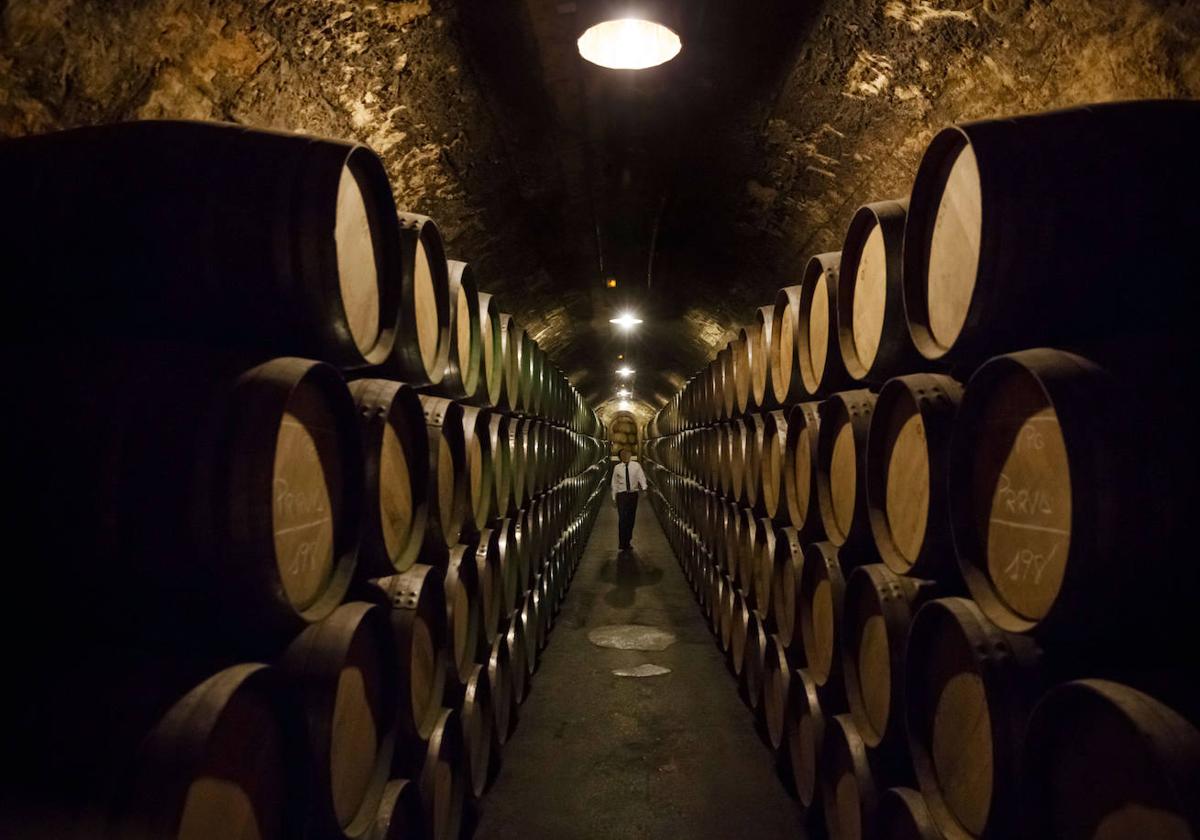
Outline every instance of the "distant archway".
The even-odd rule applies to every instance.
[[[636,456],[639,452],[639,425],[634,415],[627,411],[618,411],[613,417],[609,429],[609,437],[611,445],[611,454],[616,457],[622,449],[630,449]]]

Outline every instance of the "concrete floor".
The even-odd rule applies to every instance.
[[[514,736],[505,749],[500,777],[485,799],[476,837],[482,840],[552,840],[634,838],[673,840],[801,838],[800,813],[776,776],[772,756],[757,735],[752,714],[738,697],[735,681],[727,669],[648,502],[639,504],[633,554],[617,556],[616,510],[608,505],[601,511],[581,565],[552,634]],[[589,642],[588,632],[604,625],[645,624],[676,634],[678,640],[666,650],[650,652],[601,648]],[[670,674],[641,678],[617,677],[612,671],[649,663],[672,669]]]

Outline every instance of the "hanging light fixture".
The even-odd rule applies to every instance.
[[[618,326],[627,331],[631,329],[635,326],[643,323],[642,319],[629,312],[627,312],[609,320],[609,322]]]
[[[588,28],[576,42],[582,58],[605,68],[637,70],[658,66],[672,60],[682,50],[682,42],[678,35],[668,27],[654,21],[635,18],[623,18],[603,21]]]

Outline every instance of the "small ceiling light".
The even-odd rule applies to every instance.
[[[623,366],[616,371],[617,374],[623,377],[627,377],[633,374],[635,371],[627,366]]]
[[[576,42],[581,56],[590,62],[607,68],[638,70],[657,66],[669,61],[680,53],[682,45],[679,36],[669,28],[653,21],[627,18],[601,22],[587,29]]]
[[[624,313],[615,318],[610,319],[610,323],[614,324],[625,330],[630,330],[635,326],[643,323],[642,319],[638,318],[631,313]]]
[[[606,282],[607,288],[617,288],[617,281],[615,277],[609,277]]]

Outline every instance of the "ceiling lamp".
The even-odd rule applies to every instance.
[[[619,376],[624,377],[628,377],[636,371],[628,367],[622,367],[616,370],[616,372]]]
[[[627,312],[622,314],[615,318],[611,318],[609,322],[618,326],[625,330],[631,330],[634,326],[644,323],[641,319],[632,314]]]
[[[625,18],[600,22],[587,29],[577,42],[580,55],[590,62],[607,68],[636,70],[649,68],[666,63],[678,55],[682,47],[680,37],[666,26],[649,20]]]

